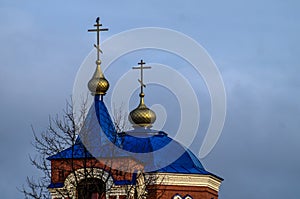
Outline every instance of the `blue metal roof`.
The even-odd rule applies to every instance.
[[[73,158],[74,159],[89,158],[93,158],[93,157],[87,149],[86,151],[86,149],[80,140],[80,139],[78,136],[77,139],[73,147],[70,147],[54,155],[47,158],[48,160],[61,159],[69,159]]]
[[[161,131],[151,132],[150,135],[146,133],[148,129],[145,129],[143,133],[136,134],[137,130],[132,131],[124,133],[120,135],[122,142],[121,148],[125,150],[130,152],[135,153],[134,158],[139,160],[141,162],[145,163],[145,171],[162,172],[183,173],[208,174],[199,160],[195,157],[193,153],[171,138],[165,133]],[[169,149],[156,153],[151,153],[162,149],[167,146],[168,144]],[[177,156],[180,155],[178,159],[174,159],[174,156]],[[145,154],[149,153],[149,156],[145,155]]]
[[[62,188],[64,185],[64,183],[52,183],[47,187],[50,188]]]
[[[50,160],[56,159],[75,158],[109,157],[131,157],[144,164],[146,171],[155,172],[163,172],[189,174],[215,175],[205,170],[203,166],[196,156],[189,150],[176,141],[175,141],[162,131],[158,131],[150,129],[145,129],[143,128],[117,134],[113,123],[105,105],[99,98],[95,97],[94,105],[90,109],[86,120],[86,124],[93,132],[88,137],[93,139],[89,141],[93,146],[91,153],[86,149],[80,138],[81,135],[78,137],[73,149],[71,147],[63,151],[48,158]],[[106,147],[110,142],[115,143],[115,147],[119,149],[119,153],[113,155],[110,147]],[[166,147],[170,150],[159,153],[154,153]],[[93,135],[97,135],[100,139],[94,139]],[[180,158],[173,159],[175,155]],[[216,176],[218,178],[222,180],[220,177]]]

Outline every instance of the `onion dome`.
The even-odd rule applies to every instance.
[[[93,95],[105,95],[107,91],[109,88],[109,83],[105,77],[104,76],[101,70],[100,65],[100,60],[98,60],[96,61],[97,65],[96,69],[91,79],[88,83],[88,87],[92,94]]]
[[[155,121],[156,120],[156,116],[155,112],[150,109],[145,105],[144,100],[144,93],[141,93],[140,96],[140,103],[137,108],[131,111],[129,115],[129,120],[133,125],[133,127],[141,127],[150,128]]]
[[[133,67],[133,69],[137,69],[141,71],[141,79],[137,80],[140,84],[140,88],[141,90],[139,95],[140,97],[140,102],[137,108],[130,112],[129,116],[129,120],[133,125],[134,128],[140,127],[149,128],[153,126],[151,125],[155,122],[156,118],[156,114],[150,109],[146,106],[144,102],[144,98],[145,94],[143,92],[143,88],[146,87],[146,86],[143,81],[143,70],[145,69],[149,69],[152,67],[148,66],[144,66],[145,62],[142,60],[137,64],[141,65],[137,67]]]

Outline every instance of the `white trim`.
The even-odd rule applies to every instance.
[[[187,195],[183,197],[179,194],[178,193],[176,194],[171,198],[174,199],[194,199],[189,195]]]
[[[64,187],[60,188],[50,188],[48,189],[51,194],[52,199],[59,197],[64,198],[62,195],[63,195],[71,197],[71,199],[76,199],[76,186],[75,188],[76,180],[75,182],[76,178],[78,182],[86,178],[84,177],[85,170],[82,168],[75,171],[75,172],[68,175],[64,182]],[[91,173],[93,174],[88,177],[89,178],[96,178],[102,180],[103,182],[107,182],[106,185],[106,190],[109,190],[114,184],[113,185],[113,180],[109,173],[99,168],[86,168],[86,172]],[[106,196],[107,199],[109,196],[107,191]]]
[[[219,179],[211,175],[190,174],[185,174],[165,173],[156,173],[154,174],[147,174],[148,176],[151,175],[155,175],[156,181],[154,184],[159,185],[170,185],[189,186],[195,186],[208,187],[218,192],[222,181]]]

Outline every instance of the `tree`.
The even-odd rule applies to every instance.
[[[73,198],[75,197],[80,199],[103,198],[108,194],[116,192],[116,190],[120,191],[120,185],[115,185],[112,181],[112,175],[120,181],[127,182],[121,188],[124,198],[132,198],[141,199],[151,195],[146,187],[150,184],[153,190],[158,179],[155,175],[146,174],[142,172],[142,165],[133,159],[123,158],[119,158],[115,160],[104,158],[97,158],[93,157],[82,143],[80,139],[84,140],[88,138],[88,130],[86,130],[86,136],[82,132],[78,138],[80,131],[85,128],[86,115],[87,111],[86,102],[82,105],[81,110],[79,115],[75,115],[73,108],[73,103],[67,102],[65,110],[63,111],[64,115],[61,117],[58,116],[49,118],[49,125],[48,129],[39,135],[32,128],[34,139],[32,144],[37,153],[34,157],[30,156],[30,160],[33,166],[39,170],[42,174],[41,178],[35,179],[27,176],[26,183],[20,190],[26,198],[32,198],[36,199],[51,198],[50,192],[57,198]],[[125,115],[120,107],[117,111],[115,107],[114,114],[114,123],[118,132],[122,132],[126,126]],[[129,181],[135,179],[135,183]],[[65,186],[59,187],[62,183]],[[80,153],[80,158],[78,158],[78,153]],[[67,158],[66,154],[70,155]]]

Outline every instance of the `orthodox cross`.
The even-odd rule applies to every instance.
[[[97,17],[96,22],[96,24],[94,24],[94,27],[96,27],[96,29],[89,29],[88,32],[97,32],[97,45],[94,44],[94,46],[97,50],[97,60],[101,59],[100,58],[100,52],[102,53],[101,49],[100,48],[100,32],[103,31],[108,31],[108,28],[99,28],[103,25],[99,23],[100,19],[101,18]]]
[[[151,67],[149,66],[144,66],[144,64],[147,64],[142,60],[137,64],[141,66],[137,67],[132,67],[132,69],[140,69],[141,71],[141,79],[138,79],[138,80],[141,85],[141,94],[143,94],[143,87],[147,87],[146,86],[143,81],[143,69],[151,69]]]

